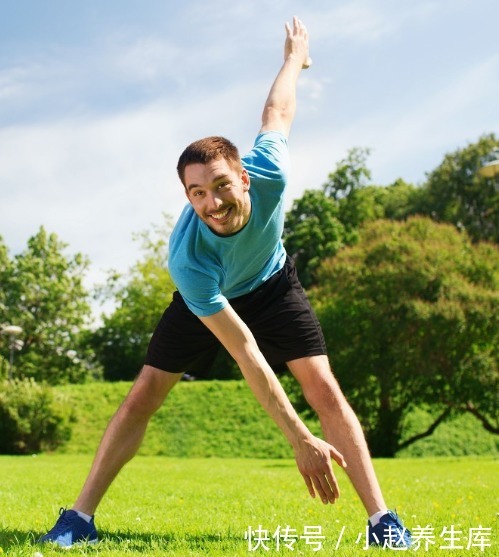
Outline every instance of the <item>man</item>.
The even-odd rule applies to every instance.
[[[288,161],[287,139],[296,109],[296,85],[300,71],[310,65],[307,30],[299,19],[294,18],[292,29],[287,23],[284,62],[272,86],[264,108],[261,128],[252,151],[241,160],[236,148],[228,140],[218,137],[205,138],[188,146],[179,158],[178,173],[189,201],[172,234],[170,242],[169,270],[178,289],[152,337],[145,365],[123,403],[108,425],[86,482],[72,510],[63,510],[54,528],[40,539],[68,546],[82,541],[97,542],[93,515],[107,489],[124,464],[134,456],[142,440],[149,420],[185,371],[203,373],[211,364],[221,343],[236,361],[256,398],[280,428],[292,446],[298,468],[312,497],[318,495],[324,504],[335,503],[340,491],[331,464],[331,458],[345,468],[368,513],[370,542],[382,544],[389,538],[400,545],[410,545],[410,536],[393,512],[388,511],[375,475],[360,424],[344,397],[331,371],[320,326],[298,281],[292,261],[286,256],[281,240],[284,218],[283,195],[287,179]],[[326,441],[314,437],[298,417],[270,367],[284,362],[300,383],[308,402],[317,411]]]

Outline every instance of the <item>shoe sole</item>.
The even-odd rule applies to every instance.
[[[58,547],[59,548],[63,550],[70,550],[70,549],[79,547],[87,545],[96,545],[99,541],[98,539],[94,539],[96,540],[80,541],[76,542],[71,545],[65,545],[63,546],[52,540],[48,540],[41,543],[48,543]]]

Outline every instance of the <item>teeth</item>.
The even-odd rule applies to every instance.
[[[216,213],[212,213],[211,216],[213,218],[216,220],[218,220],[222,219],[228,214],[229,210],[229,209],[224,210],[226,211]]]

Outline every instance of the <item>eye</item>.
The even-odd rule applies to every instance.
[[[218,185],[218,189],[220,190],[227,189],[231,186],[231,182],[222,182],[222,183]]]

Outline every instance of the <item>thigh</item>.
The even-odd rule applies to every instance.
[[[172,373],[178,373],[189,372],[199,376],[205,375],[209,370],[218,352],[220,345],[219,341],[203,323],[189,310],[180,294],[175,292],[171,304],[165,311],[153,334],[149,345],[145,363],[155,368]]]
[[[145,365],[139,373],[126,398],[124,404],[130,409],[142,414],[149,415],[153,413],[160,407],[171,390],[182,377],[183,373],[172,373],[149,366]]]
[[[233,306],[251,330],[262,352],[269,364],[276,367],[289,361],[301,358],[327,354],[324,337],[318,320],[298,279],[294,264],[289,257],[281,272],[269,280],[258,292],[252,293],[242,305],[238,304]]]

